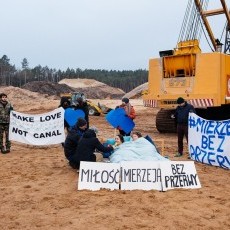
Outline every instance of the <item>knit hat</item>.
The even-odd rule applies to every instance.
[[[177,104],[181,104],[185,102],[185,100],[181,97],[180,96],[177,100]]]
[[[86,125],[87,123],[85,119],[81,118],[79,118],[76,124],[78,128],[79,127],[82,127]]]
[[[122,102],[125,102],[126,104],[129,103],[129,99],[127,98],[122,98]]]

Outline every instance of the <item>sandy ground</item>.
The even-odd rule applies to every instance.
[[[12,145],[12,153],[0,155],[0,176],[1,180],[0,187],[0,229],[21,229],[25,230],[38,229],[46,230],[69,229],[173,229],[230,229],[230,171],[215,167],[196,163],[196,167],[202,188],[193,190],[171,190],[166,192],[150,191],[114,191],[102,190],[94,192],[85,190],[81,192],[77,190],[78,173],[69,167],[63,153],[61,145],[46,147],[38,147],[14,143]],[[141,100],[131,100],[137,112],[136,129],[144,134],[148,134],[154,139],[165,139],[165,145],[164,154],[169,156],[171,160],[175,160],[174,156],[177,144],[176,134],[159,134],[156,129],[154,120],[157,110],[143,107]],[[54,100],[48,103],[39,99],[36,109],[28,108],[27,101],[23,104],[16,101],[12,101],[15,106],[15,110],[27,113],[44,113],[57,107],[60,102]],[[99,138],[107,138],[113,136],[114,131],[106,121],[104,116],[90,117],[90,124],[99,127]],[[101,103],[114,108],[120,101],[100,101]],[[187,160],[185,155],[181,160]]]

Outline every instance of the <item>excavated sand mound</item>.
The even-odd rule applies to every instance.
[[[96,81],[92,79],[63,79],[63,82],[66,82],[67,84],[63,83],[59,84],[60,83],[54,83],[43,81],[38,82],[36,81],[27,83],[27,84],[22,87],[33,92],[38,92],[42,94],[61,96],[59,95],[63,93],[79,92],[83,92],[86,96],[87,98],[92,99],[110,99],[122,98],[122,97],[125,93],[123,90],[109,86],[103,83]]]
[[[71,87],[76,88],[93,87],[101,86],[105,85],[107,85],[103,83],[95,80],[93,79],[79,79],[81,78],[75,79],[69,79],[65,78],[58,82],[60,84],[65,84]]]
[[[30,82],[24,85],[22,88],[25,89],[29,90],[33,92],[37,92],[43,94],[51,95],[55,95],[59,96],[62,93],[67,93],[74,92],[75,90],[75,89],[65,84],[61,84],[49,82],[43,81],[32,81],[34,82]]]
[[[6,93],[8,97],[8,102],[9,100],[12,104],[15,110],[20,112],[21,111],[25,112],[26,111],[30,112],[32,111],[36,113],[36,111],[45,110],[51,110],[55,107],[58,107],[60,99],[56,96],[50,96],[46,94],[41,94],[36,92],[32,92],[28,90],[19,88],[17,87],[10,86],[8,87],[0,87],[0,93]]]
[[[87,97],[87,98],[96,99],[100,99],[113,98],[111,99],[121,98],[125,93],[123,90],[109,86],[101,82],[97,81],[93,79],[81,79],[77,78],[79,79],[62,79],[59,83],[60,85],[64,84],[72,88],[75,88],[75,91],[83,92]]]
[[[124,97],[126,97],[132,99],[137,99],[142,97],[142,91],[144,90],[148,90],[148,82],[145,83],[135,88],[131,91],[125,94]]]

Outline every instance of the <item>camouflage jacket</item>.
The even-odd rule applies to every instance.
[[[10,111],[14,109],[13,108],[12,106],[8,101],[7,104],[5,106],[0,102],[0,124],[6,124],[10,122]]]

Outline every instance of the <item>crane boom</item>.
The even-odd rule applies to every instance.
[[[173,50],[164,50],[159,52],[159,58],[150,58],[149,63],[148,90],[148,94],[144,95],[144,105],[146,106],[160,109],[156,116],[156,127],[159,132],[176,132],[175,123],[171,116],[177,106],[177,98],[182,97],[195,107],[197,115],[208,120],[226,120],[230,119],[230,31],[230,14],[225,0],[220,0],[218,9],[208,9],[208,0],[188,0],[188,3],[182,25],[177,45]],[[225,36],[224,53],[222,50],[221,35],[220,40],[214,34],[209,23],[208,16],[223,15],[227,22],[223,25],[226,30]],[[199,45],[199,39],[202,31],[203,32],[213,52],[202,52]]]
[[[201,2],[199,1],[201,0],[194,0],[197,10],[198,11],[200,16],[202,19],[205,26],[207,32],[209,36],[215,51],[217,51],[219,45],[216,38],[215,38],[208,21],[207,18],[207,17],[212,16],[223,14],[225,14],[227,22],[226,32],[225,47],[224,51],[225,53],[230,50],[227,48],[226,47],[229,47],[229,42],[230,42],[228,38],[229,37],[230,25],[230,16],[228,8],[226,4],[225,0],[220,0],[221,4],[223,8],[212,10],[207,11],[203,11]]]

